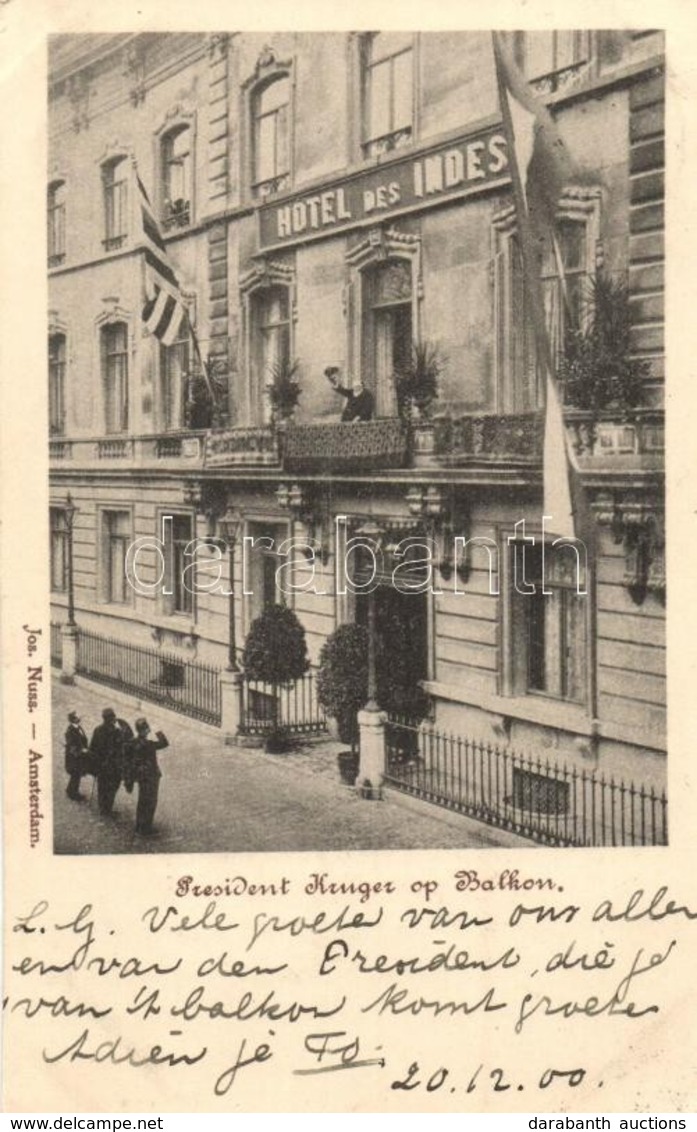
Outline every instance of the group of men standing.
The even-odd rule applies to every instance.
[[[102,711],[102,723],[96,727],[89,742],[79,716],[74,710],[68,714],[68,727],[65,734],[65,770],[68,775],[67,796],[75,802],[85,800],[80,791],[81,777],[92,774],[96,782],[99,813],[106,816],[112,813],[117,792],[122,783],[129,794],[138,785],[138,797],[136,813],[136,832],[146,836],[154,834],[153,821],[157,805],[161,773],[157,759],[157,751],[168,747],[168,740],[162,731],[156,731],[156,739],[149,738],[150,727],[144,716],[135,721],[135,733],[126,720],[117,717],[113,708],[107,707]]]

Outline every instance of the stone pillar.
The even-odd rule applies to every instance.
[[[237,739],[242,719],[242,690],[243,674],[239,671],[223,670],[220,676],[221,698],[221,726],[225,744],[234,744]]]
[[[75,684],[75,674],[77,666],[78,652],[78,629],[77,625],[64,624],[61,629],[62,653],[62,661],[60,679],[63,684],[71,685]]]
[[[386,747],[385,724],[387,720],[387,713],[379,710],[364,710],[358,713],[358,719],[360,738],[360,761],[357,785],[361,786],[367,778],[375,791],[380,789],[386,770]]]

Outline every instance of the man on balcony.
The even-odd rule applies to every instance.
[[[341,415],[341,422],[362,421],[368,421],[372,419],[374,412],[374,398],[372,393],[360,383],[353,389],[346,388],[340,384],[341,373],[339,367],[331,366],[325,369],[324,373],[333,389],[347,399]]]

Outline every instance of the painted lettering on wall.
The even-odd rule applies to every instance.
[[[304,194],[277,204],[266,204],[259,211],[260,247],[265,248],[291,241],[297,242],[333,233],[394,212],[425,207],[459,195],[476,193],[499,183],[507,177],[508,164],[505,138],[498,128],[437,147],[417,157],[409,157],[361,172],[350,179],[313,194]]]

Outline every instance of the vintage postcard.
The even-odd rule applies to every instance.
[[[315,6],[121,5],[117,12],[12,0],[1,5],[2,121],[2,554],[4,913],[3,1109],[12,1112],[509,1112],[559,1114],[691,1113],[697,1103],[695,792],[690,726],[695,624],[690,588],[694,525],[689,265],[694,251],[694,22],[688,4],[536,5],[361,7],[346,15]]]

